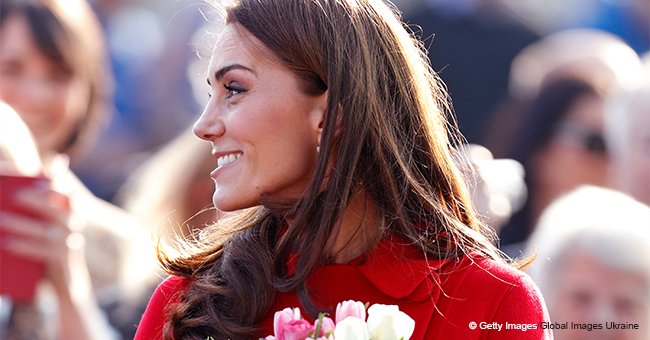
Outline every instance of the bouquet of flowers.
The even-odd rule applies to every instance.
[[[405,313],[400,311],[397,305],[389,305],[375,304],[367,308],[367,304],[356,301],[348,300],[338,304],[336,310],[335,321],[328,317],[326,313],[321,313],[316,321],[312,324],[302,318],[298,308],[287,308],[274,314],[274,334],[260,340],[386,340],[396,340],[409,339],[415,329],[415,321]]]

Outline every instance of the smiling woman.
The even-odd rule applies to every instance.
[[[195,133],[201,138],[212,142],[212,153],[217,159],[217,168],[210,174],[217,184],[213,201],[218,209],[229,211],[260,205],[262,196],[272,200],[283,199],[297,201],[304,192],[313,176],[317,155],[316,151],[322,129],[327,97],[325,92],[317,96],[305,94],[298,79],[278,60],[274,60],[272,52],[257,39],[246,32],[229,25],[222,34],[216,46],[209,68],[211,91],[211,97],[201,117],[194,126]]]
[[[478,339],[492,336],[502,339],[543,339],[550,335],[544,330],[471,330],[470,321],[535,324],[548,318],[541,297],[528,277],[505,262],[491,242],[491,234],[478,222],[452,155],[456,135],[448,130],[446,95],[442,85],[429,66],[420,44],[404,27],[394,10],[381,1],[365,0],[242,0],[227,8],[226,26],[215,46],[208,72],[211,98],[193,129],[197,136],[211,143],[217,166],[211,174],[216,186],[212,202],[222,211],[243,210],[203,231],[198,239],[179,240],[183,256],[175,257],[160,249],[160,259],[171,276],[157,288],[142,319],[135,339],[257,338],[274,332],[274,311],[297,306],[312,322],[319,312],[333,312],[338,302],[349,300],[395,305],[415,320],[414,339]]]

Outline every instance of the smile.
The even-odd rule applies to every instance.
[[[235,161],[236,160],[243,154],[241,153],[231,153],[233,154],[229,154],[218,157],[217,162],[217,167],[220,167],[228,164]]]

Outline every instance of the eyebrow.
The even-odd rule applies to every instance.
[[[232,70],[238,69],[247,71],[257,76],[257,73],[253,70],[247,67],[240,64],[233,64],[222,67],[214,73],[214,78],[216,81],[220,81],[224,76],[227,73]],[[209,85],[210,83],[210,79],[208,77],[207,81]]]

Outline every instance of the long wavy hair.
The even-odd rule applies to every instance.
[[[209,335],[225,338],[250,338],[258,335],[258,326],[272,308],[276,292],[295,291],[307,312],[313,315],[321,307],[313,305],[305,285],[306,280],[316,267],[333,260],[327,246],[353,195],[363,190],[371,195],[384,222],[377,228],[379,233],[396,235],[422,249],[423,257],[455,260],[469,252],[496,259],[500,257],[487,232],[477,219],[453,155],[454,146],[459,140],[444,87],[429,65],[422,44],[402,23],[396,10],[381,0],[242,0],[226,8],[226,23],[257,38],[301,81],[304,93],[315,95],[328,91],[328,101],[316,170],[304,196],[296,201],[277,205],[273,202],[249,209],[206,229],[195,239],[186,241],[178,247],[181,255],[171,256],[160,248],[159,256],[168,273],[190,278],[190,282],[179,303],[170,308],[170,318],[165,327],[165,337],[176,339],[204,339]],[[286,268],[290,256],[295,256],[295,271],[290,274]]]

